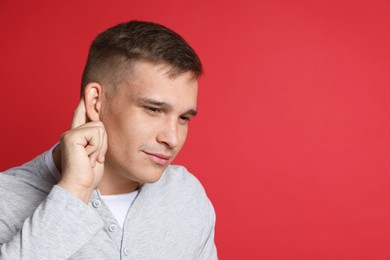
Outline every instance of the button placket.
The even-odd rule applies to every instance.
[[[117,228],[118,227],[114,224],[111,224],[108,228],[108,229],[110,232],[114,232]]]
[[[92,206],[95,208],[99,208],[101,205],[102,204],[100,200],[95,200],[92,202]]]
[[[120,255],[124,256],[123,251],[121,248],[122,233],[121,226],[116,223],[116,220],[109,209],[105,204],[103,199],[101,197],[100,191],[96,189],[90,202],[91,207],[95,208],[96,210],[100,215],[102,219],[105,223],[105,229],[104,227],[105,232],[112,240],[115,244],[117,248]]]

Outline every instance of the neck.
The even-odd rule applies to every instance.
[[[140,183],[131,180],[115,173],[114,171],[110,171],[109,169],[105,169],[104,174],[101,181],[98,186],[98,188],[100,191],[102,195],[111,195],[129,193],[134,191],[138,189],[140,185]]]

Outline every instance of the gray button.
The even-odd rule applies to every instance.
[[[128,248],[124,248],[123,250],[123,254],[126,256],[130,255],[129,254],[129,249]]]
[[[101,206],[101,204],[100,200],[94,200],[92,203],[93,207],[97,208]]]
[[[113,224],[109,226],[108,229],[110,232],[114,232],[117,228],[116,225]]]

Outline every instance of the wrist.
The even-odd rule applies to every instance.
[[[62,188],[66,190],[76,197],[83,201],[87,205],[89,201],[93,191],[93,189],[89,189],[76,184],[67,183],[66,181],[61,180],[57,185]]]
[[[59,144],[53,149],[52,154],[52,156],[54,164],[58,172],[61,172],[62,167],[61,164],[61,144]]]

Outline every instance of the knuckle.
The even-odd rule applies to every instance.
[[[69,140],[72,134],[71,131],[67,131],[65,132],[61,135],[60,140],[65,142]]]
[[[69,130],[65,132],[61,135],[60,140],[63,143],[70,143],[77,139],[78,133],[79,131],[74,129],[73,130]]]

